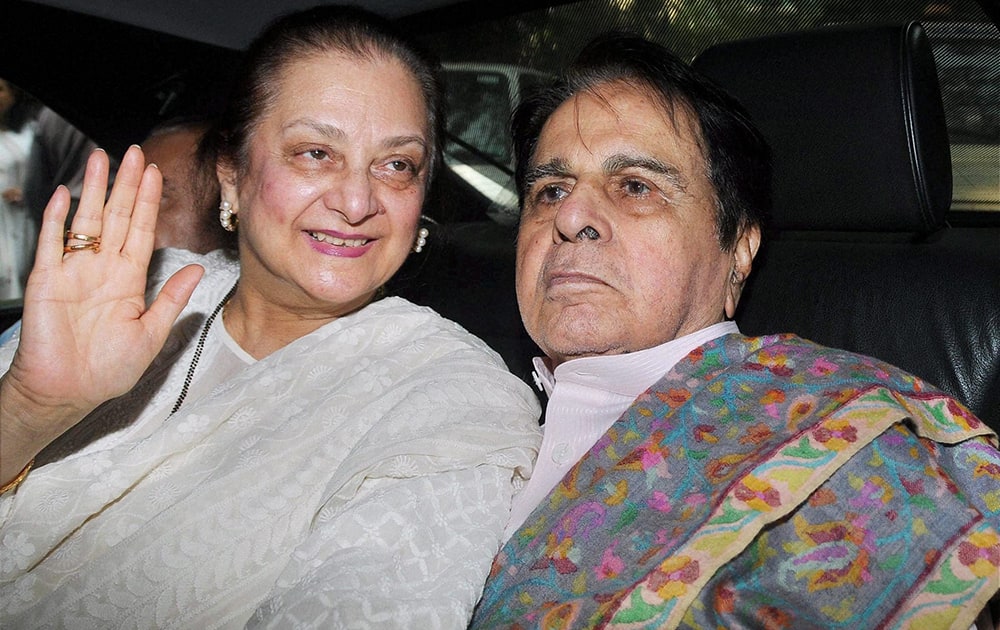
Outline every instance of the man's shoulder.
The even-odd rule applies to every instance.
[[[727,335],[702,346],[689,356],[693,364],[715,365],[730,371],[768,375],[789,386],[825,381],[830,382],[882,383],[895,388],[938,391],[935,387],[917,376],[877,358],[843,349],[826,346],[790,333],[751,337],[737,334]]]
[[[919,418],[921,423],[938,427],[946,434],[976,429],[979,423],[960,403],[918,377],[869,356],[822,346],[793,335],[750,337],[734,334],[716,339],[694,350],[633,403],[633,412],[650,417],[677,418],[687,423],[725,425],[768,424],[777,435],[790,428],[800,432],[833,417],[859,416],[858,422],[877,408],[878,413],[896,418]]]

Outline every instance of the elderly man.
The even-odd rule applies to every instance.
[[[760,628],[900,627],[969,628],[1000,586],[1000,459],[994,434],[961,406],[913,376],[866,357],[817,346],[790,335],[744,338],[731,320],[760,241],[770,175],[767,146],[739,106],[658,45],[623,36],[599,39],[587,47],[560,83],[524,104],[513,121],[522,210],[517,253],[517,296],[526,329],[548,357],[535,363],[549,397],[544,439],[536,470],[514,505],[506,543],[496,560],[473,627]]]

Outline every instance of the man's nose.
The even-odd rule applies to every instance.
[[[608,240],[611,236],[611,226],[607,219],[607,213],[610,203],[601,189],[582,182],[578,183],[562,202],[555,215],[553,237],[556,242],[595,242]]]

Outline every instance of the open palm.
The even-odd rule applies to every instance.
[[[203,273],[200,267],[190,266],[179,271],[168,281],[153,303],[147,307],[144,294],[162,182],[157,168],[145,165],[141,149],[132,146],[124,156],[110,195],[105,203],[109,166],[106,154],[95,150],[88,162],[80,204],[68,234],[63,230],[70,203],[68,191],[60,186],[45,209],[35,262],[27,283],[20,342],[3,387],[15,389],[20,399],[38,411],[30,421],[34,431],[44,431],[54,438],[102,402],[127,392],[138,380],[162,346],[171,327]],[[67,244],[79,247],[70,251]]]

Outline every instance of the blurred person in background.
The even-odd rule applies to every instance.
[[[158,166],[163,180],[163,188],[155,232],[154,249],[176,248],[203,254],[219,249],[236,249],[236,236],[222,228],[218,221],[218,206],[220,202],[220,189],[215,170],[215,156],[210,147],[201,147],[200,143],[210,125],[208,121],[196,119],[166,121],[154,127],[142,145],[147,161]],[[30,220],[32,239],[23,242],[29,269],[32,257],[27,248],[33,246],[35,237],[35,221]],[[150,276],[156,277],[164,256],[158,253],[153,256],[150,265]],[[18,322],[6,330],[0,332],[0,344],[5,343],[21,327]],[[28,213],[27,204],[21,204]]]
[[[22,296],[37,234],[35,224],[25,203],[23,189],[25,170],[34,131],[33,127],[34,101],[15,86],[0,78],[0,300],[18,299]]]
[[[215,171],[215,160],[210,149],[199,146],[210,124],[204,120],[190,119],[168,121],[155,127],[141,146],[147,161],[157,165],[163,179],[163,187],[156,227],[154,249],[178,248],[202,254],[218,249],[235,249],[236,241],[234,233],[225,231],[219,224],[218,211],[220,200],[220,187]]]
[[[31,212],[37,228],[40,224],[43,210],[58,185],[65,185],[70,192],[71,207],[65,224],[70,225],[79,203],[86,162],[90,154],[98,147],[94,141],[68,121],[51,109],[43,105],[38,114],[25,173],[24,190],[24,204]],[[117,165],[117,159],[109,155],[111,162],[111,175],[112,181]]]

